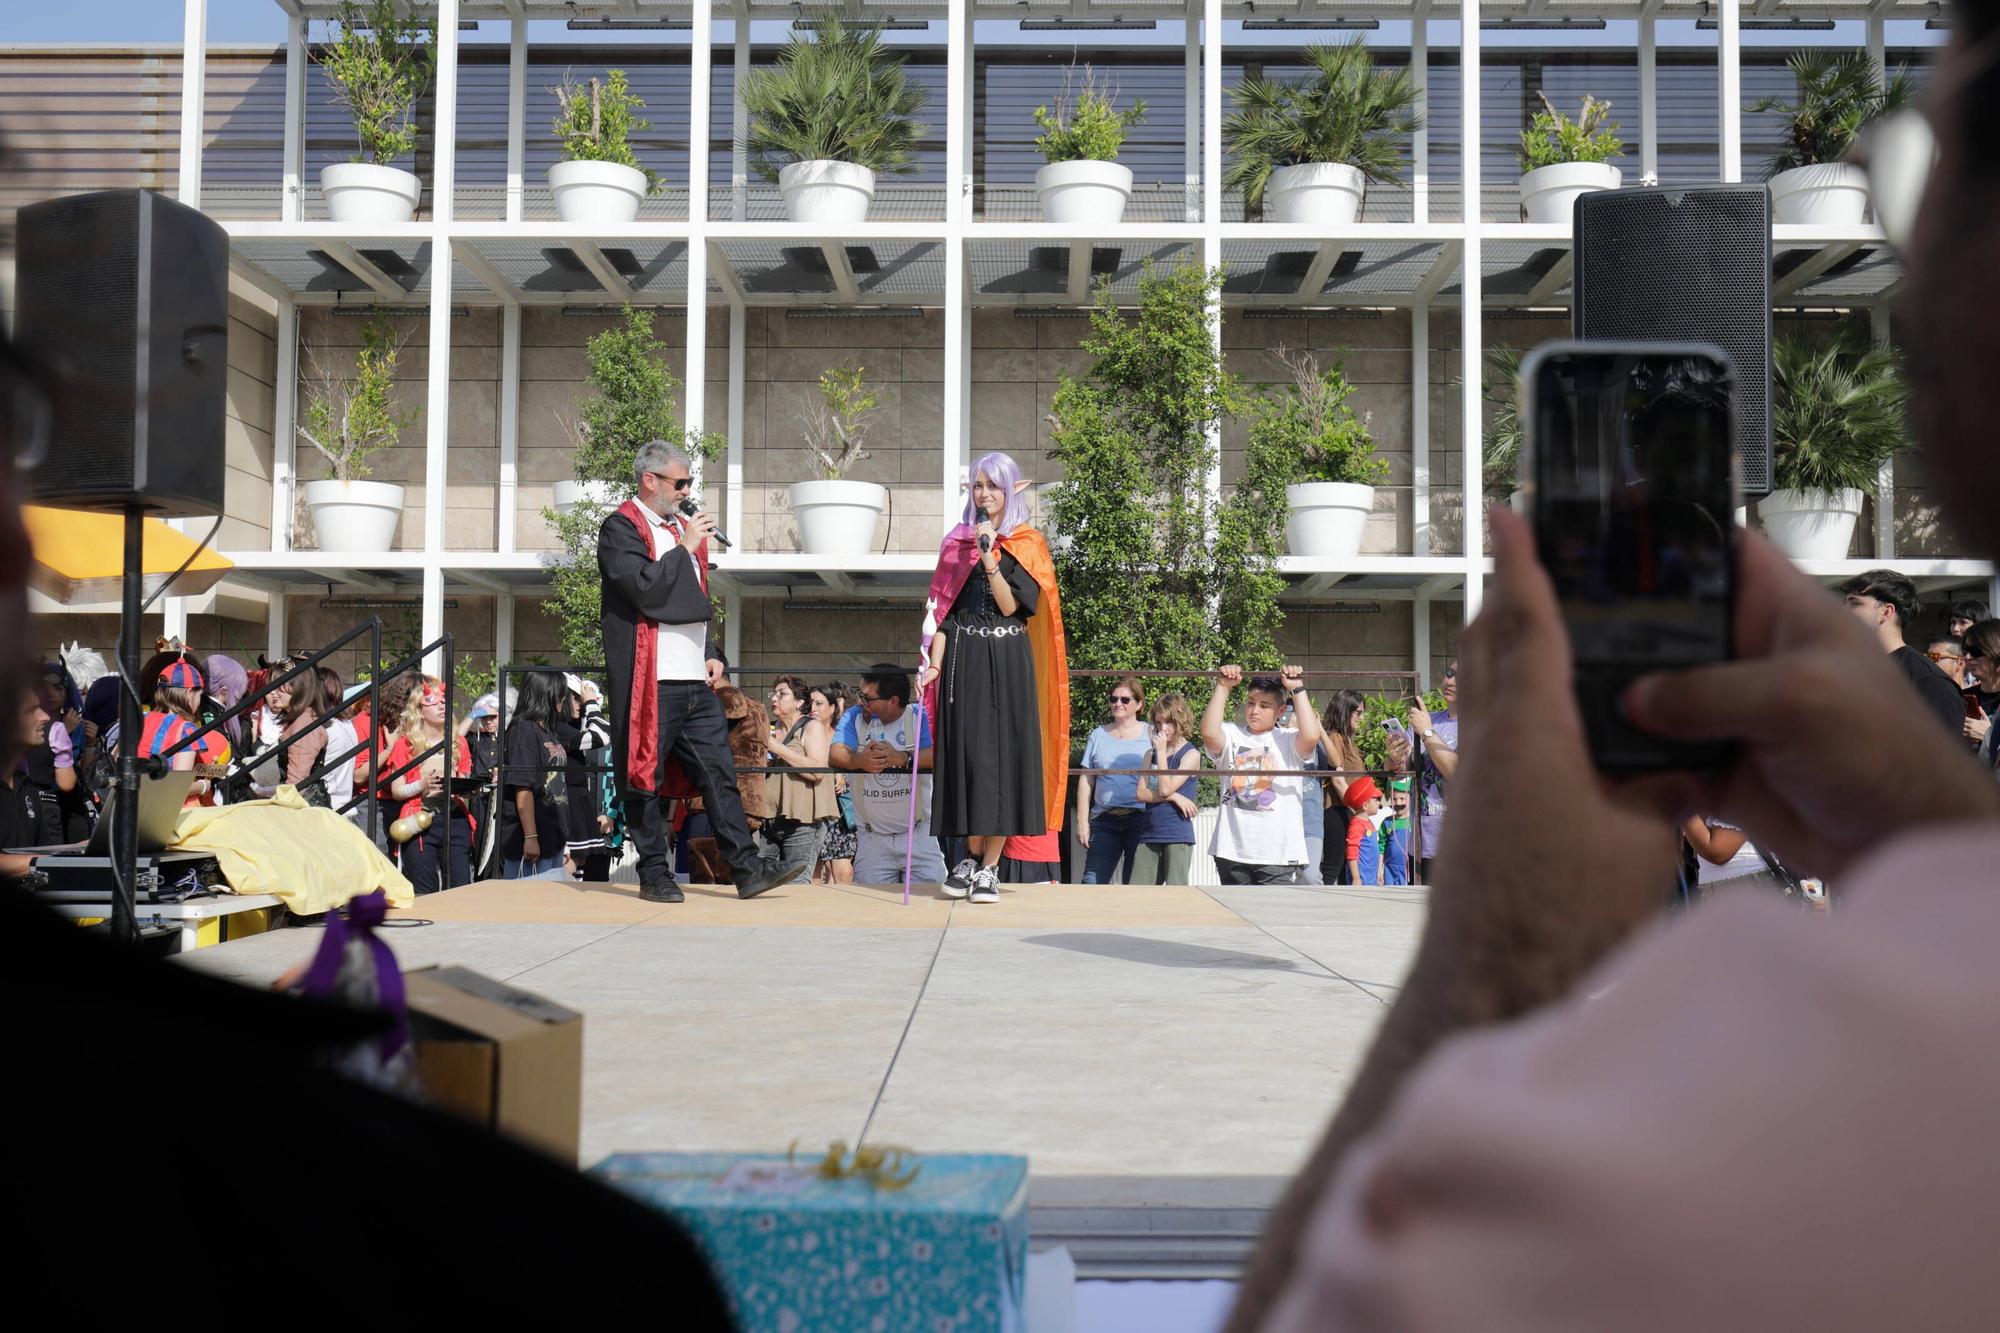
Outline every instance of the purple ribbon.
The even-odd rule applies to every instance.
[[[349,899],[344,917],[338,910],[327,913],[322,941],[301,984],[301,993],[316,999],[341,1002],[335,990],[349,939],[358,937],[367,943],[374,962],[379,1007],[392,1018],[391,1028],[381,1037],[381,1060],[389,1062],[409,1043],[405,981],[391,948],[374,931],[386,920],[387,902],[385,891],[379,890]]]

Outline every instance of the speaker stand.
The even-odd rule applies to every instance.
[[[119,794],[113,803],[110,846],[113,872],[113,886],[110,923],[113,940],[122,945],[136,942],[135,904],[138,806],[141,780],[136,752],[142,727],[136,690],[140,665],[140,621],[144,575],[143,552],[144,510],[132,504],[124,512],[124,559],[121,626],[118,647],[119,667],[125,683],[118,692],[120,742],[114,786]]]

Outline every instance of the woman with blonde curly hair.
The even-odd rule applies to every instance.
[[[407,700],[395,741],[385,760],[385,772],[393,773],[421,753],[450,737],[449,749],[429,757],[420,765],[385,784],[393,797],[402,802],[399,817],[412,820],[428,807],[433,822],[401,845],[400,858],[402,871],[419,895],[471,882],[470,851],[476,831],[464,799],[446,796],[446,754],[451,756],[450,771],[461,776],[471,774],[470,753],[464,739],[451,731],[446,713],[444,682],[427,676]],[[439,875],[445,840],[448,810],[451,859],[448,876]]]

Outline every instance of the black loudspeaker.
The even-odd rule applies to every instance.
[[[132,504],[169,516],[216,515],[223,505],[229,246],[223,229],[204,214],[151,191],[117,190],[59,198],[22,208],[17,217],[16,341],[49,372],[53,391],[53,435],[47,457],[26,477],[30,497],[61,507],[119,511]]]
[[[1683,189],[1637,189],[1585,194],[1577,199],[1574,218],[1573,330],[1577,339],[1709,342],[1729,353],[1735,369],[1735,431],[1743,493],[1754,499],[1770,490],[1772,465],[1771,304],[1772,245],[1769,193],[1764,185],[1730,185]]]

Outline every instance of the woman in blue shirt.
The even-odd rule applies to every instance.
[[[1074,835],[1087,850],[1084,884],[1130,882],[1130,869],[1147,826],[1146,812],[1137,796],[1137,772],[1126,771],[1078,777]],[[1137,770],[1146,767],[1150,749],[1145,725],[1140,720],[1145,691],[1136,678],[1127,676],[1113,685],[1109,697],[1111,720],[1092,731],[1086,744],[1081,766],[1086,769]],[[1119,878],[1121,864],[1127,875]]]
[[[1193,816],[1197,811],[1195,777],[1145,776],[1138,779],[1137,795],[1147,812],[1147,826],[1127,882],[1142,884],[1187,884],[1194,842]],[[1191,707],[1182,695],[1171,693],[1162,696],[1151,711],[1151,755],[1147,768],[1195,773],[1202,763],[1198,746],[1189,739],[1197,734]]]

